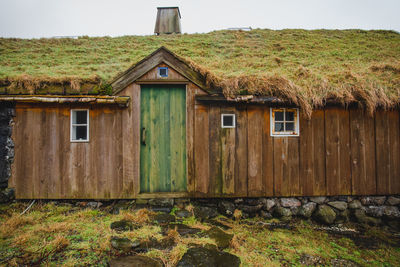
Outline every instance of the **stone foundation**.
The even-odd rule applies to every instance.
[[[279,218],[285,220],[289,220],[295,217],[310,219],[326,225],[345,223],[351,221],[372,226],[385,224],[400,230],[400,195],[396,196],[364,196],[360,197],[348,196],[320,197],[302,197],[280,198],[247,198],[225,199],[163,199],[137,200],[136,205],[147,206],[156,210],[163,207],[165,211],[174,206],[182,208],[190,202],[195,206],[194,210],[195,216],[204,219],[209,219],[216,216],[218,213],[230,217],[238,216],[236,217],[246,218],[258,216],[265,218]]]
[[[0,203],[4,202],[8,202],[14,198],[14,190],[8,188],[8,181],[11,175],[11,165],[14,159],[14,144],[11,138],[12,128],[12,119],[15,115],[15,107],[11,104],[1,103],[0,108]]]

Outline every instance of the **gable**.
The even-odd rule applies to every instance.
[[[153,82],[151,81],[160,82],[164,81],[169,82],[188,82],[189,80],[185,77],[183,76],[172,67],[164,63],[161,63],[140,77],[135,81],[140,82]],[[158,72],[158,68],[161,68],[168,68],[168,77],[159,77]]]
[[[160,48],[127,70],[112,81],[111,85],[113,89],[113,94],[117,94],[126,88],[130,84],[138,80],[146,75],[154,75],[154,72],[157,66],[165,65],[170,67],[173,69],[173,73],[175,73],[177,78],[179,73],[179,79],[190,81],[202,89],[209,93],[212,93],[212,90],[206,86],[206,82],[204,77],[199,73],[195,71],[185,62],[170,51],[164,47],[160,47]]]

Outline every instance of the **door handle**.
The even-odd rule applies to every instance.
[[[144,126],[142,129],[142,136],[141,140],[143,145],[146,145],[146,130]]]

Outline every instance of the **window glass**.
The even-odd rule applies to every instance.
[[[158,75],[161,77],[168,77],[168,68],[166,67],[159,67],[158,70]]]
[[[75,134],[75,140],[86,140],[87,138],[87,126],[74,126],[76,127]]]
[[[284,123],[282,122],[276,122],[275,125],[275,131],[280,132],[284,131]]]
[[[87,122],[87,111],[76,111],[72,114],[74,114],[74,119],[73,123],[76,124],[86,124]]]
[[[233,126],[233,116],[230,116],[226,115],[224,116],[223,117],[223,125],[226,126]]]
[[[284,119],[283,120],[284,116],[284,112],[277,111],[276,113],[275,111],[275,121],[283,121]]]
[[[285,114],[285,120],[288,121],[294,121],[294,112],[286,111]]]
[[[294,123],[292,122],[287,123],[289,122],[286,122],[285,128],[286,126],[286,131],[294,131]]]

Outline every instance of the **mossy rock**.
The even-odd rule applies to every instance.
[[[132,230],[140,228],[140,226],[131,222],[131,221],[126,220],[122,220],[120,221],[116,221],[111,223],[110,228],[112,229],[120,232],[125,231],[132,231]]]
[[[327,205],[326,205],[322,204],[324,205],[319,205],[313,215],[314,219],[319,222],[325,224],[329,225],[333,224],[336,218],[336,214],[334,210],[330,207]]]
[[[206,235],[211,238],[214,239],[217,244],[218,248],[223,249],[229,247],[231,241],[234,235],[233,234],[229,234],[222,230],[218,227],[214,226],[205,232]]]

